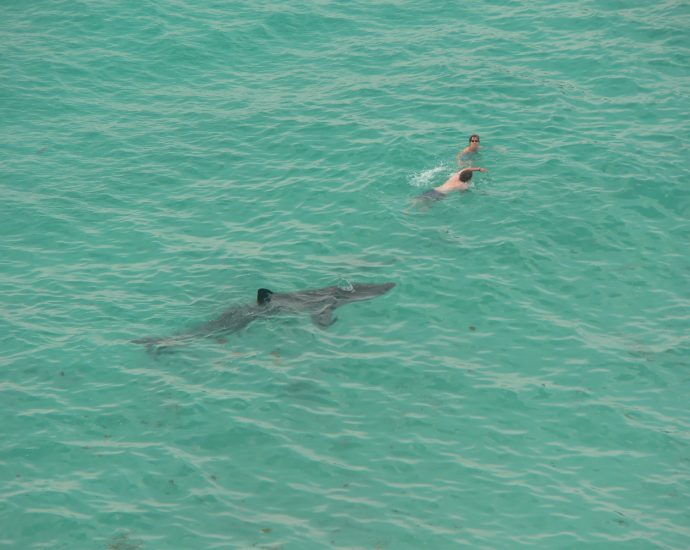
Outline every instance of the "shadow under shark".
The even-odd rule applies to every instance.
[[[264,288],[258,289],[256,303],[234,306],[225,311],[221,316],[189,331],[170,337],[136,339],[132,343],[145,344],[149,350],[154,349],[160,351],[166,348],[181,345],[190,340],[201,337],[216,337],[240,331],[256,320],[276,316],[308,314],[316,325],[322,328],[327,328],[335,322],[334,311],[341,306],[354,302],[368,300],[384,294],[394,287],[396,283],[389,282],[378,284],[367,284],[353,283],[346,289],[336,286],[286,293],[277,293]]]

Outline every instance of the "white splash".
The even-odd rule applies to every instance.
[[[409,177],[410,186],[424,188],[439,185],[442,183],[440,175],[449,171],[449,167],[445,164],[441,164],[441,165],[419,172],[412,173]]]

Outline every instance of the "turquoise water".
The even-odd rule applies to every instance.
[[[295,2],[100,2],[4,2],[0,27],[0,192],[0,340],[0,548],[150,550],[155,549],[690,548],[690,253],[690,100],[690,4],[673,0],[642,4],[610,0],[567,2]],[[149,353],[131,339],[170,335],[215,318],[232,304],[252,301],[259,286],[279,291],[391,281],[397,286],[385,296],[339,308],[337,323],[323,331],[303,316],[261,320],[221,339],[200,338],[167,353]],[[411,207],[413,197],[446,181],[471,133],[480,133],[484,148],[472,162],[488,168],[465,194],[455,193],[426,211]]]

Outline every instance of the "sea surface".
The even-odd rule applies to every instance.
[[[66,550],[309,549],[688,549],[690,543],[690,5],[686,0],[380,1],[4,0],[0,12],[0,548]],[[243,329],[149,348],[132,340],[173,336],[216,318],[233,305],[254,304],[258,287],[280,292],[388,281],[397,286],[383,296],[338,308],[336,323],[323,330],[304,315],[259,319]],[[455,156],[479,133],[483,149],[467,162],[490,170],[475,174],[470,190],[422,208],[413,198],[442,183],[459,168]]]

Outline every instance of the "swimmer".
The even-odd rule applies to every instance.
[[[482,172],[488,172],[487,169],[479,167],[467,167],[455,173],[443,184],[415,198],[415,200],[426,204],[447,198],[445,197],[453,191],[467,191],[469,188],[469,182],[472,178],[473,172],[477,171]]]
[[[473,154],[478,152],[480,148],[480,136],[474,133],[469,139],[469,145],[462,151],[457,155],[457,160],[459,166],[466,155]]]

